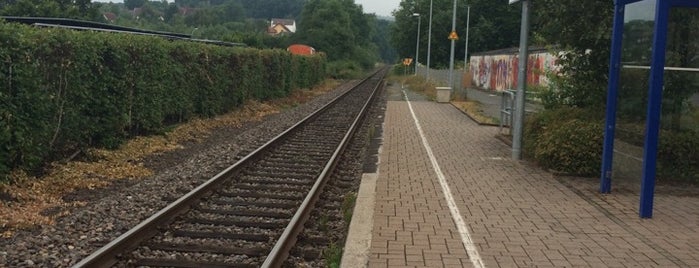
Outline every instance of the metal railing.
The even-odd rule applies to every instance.
[[[503,128],[507,127],[508,131],[507,135],[511,135],[511,128],[513,121],[513,114],[515,110],[514,103],[515,105],[515,95],[516,91],[509,89],[502,92],[501,99],[500,121],[499,128],[499,133],[503,135]]]

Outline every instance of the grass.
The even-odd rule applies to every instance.
[[[429,99],[433,101],[436,100],[436,85],[426,80],[421,76],[415,76],[411,75],[409,76],[405,76],[391,75],[387,80],[392,83],[400,85],[404,85],[411,91],[420,93],[424,95]]]
[[[343,249],[333,242],[323,251],[323,256],[325,259],[326,267],[336,268],[340,267],[342,255],[343,255]]]
[[[455,107],[463,112],[479,124],[494,125],[499,124],[499,119],[488,116],[483,111],[481,102],[461,98],[458,96],[454,96],[452,103]],[[405,85],[412,91],[420,93],[426,96],[432,101],[436,100],[436,85],[426,80],[421,76],[400,76],[394,75],[389,77],[389,81],[397,84],[401,84]]]
[[[231,113],[213,118],[197,119],[172,127],[170,131],[162,135],[139,137],[130,140],[115,150],[97,149],[90,149],[84,152],[87,160],[51,163],[49,169],[43,177],[35,177],[21,171],[14,171],[11,175],[11,183],[0,183],[0,237],[11,237],[15,230],[32,228],[39,225],[51,225],[57,217],[69,215],[69,208],[84,206],[85,202],[67,202],[61,198],[74,191],[82,189],[94,189],[106,187],[113,181],[125,179],[132,180],[142,180],[154,174],[144,166],[141,159],[181,148],[184,142],[204,140],[213,130],[223,127],[236,127],[248,122],[261,120],[267,116],[306,102],[337,87],[340,82],[329,80],[313,89],[300,89],[293,92],[287,97],[266,102],[251,101]],[[58,208],[59,213],[48,216],[41,212]]]
[[[495,118],[485,115],[482,109],[482,103],[475,101],[465,100],[463,101],[452,101],[451,103],[458,109],[465,113],[475,121],[481,124],[495,125],[500,124],[499,119]]]
[[[350,193],[344,196],[346,197],[343,199],[342,206],[342,212],[343,218],[347,226],[349,226],[353,213],[353,209],[354,209],[357,197],[355,193]]]

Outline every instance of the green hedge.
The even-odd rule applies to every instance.
[[[673,131],[665,130],[661,130],[659,142],[657,165],[657,180],[676,181],[686,182],[695,184],[699,183],[699,147],[699,132],[694,130],[679,130]]]
[[[603,125],[601,121],[591,118],[602,118],[596,112],[575,108],[564,108],[546,110],[528,117],[525,123],[524,136],[524,151],[528,157],[532,157],[543,167],[561,172],[582,175],[598,175],[601,167],[601,159],[603,136]]]
[[[38,28],[0,22],[0,131],[0,180],[10,170],[16,168],[34,169],[44,162],[81,148],[93,146],[116,147],[124,140],[135,135],[161,132],[169,125],[197,116],[213,116],[233,110],[249,99],[264,100],[285,96],[293,89],[310,87],[325,79],[325,58],[321,56],[308,57],[294,56],[285,51],[224,47],[184,41],[173,41],[155,37],[122,34],[83,32],[59,29]]]
[[[525,123],[524,136],[524,152],[542,166],[557,171],[580,175],[599,176],[601,167],[603,139],[603,124],[601,120],[601,112],[567,107],[546,110],[528,117]],[[699,150],[699,132],[694,130],[661,130],[657,158],[657,180],[664,181],[699,183]],[[617,138],[638,146],[643,146],[643,125],[624,124],[617,128]]]

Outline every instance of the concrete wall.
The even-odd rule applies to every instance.
[[[472,86],[482,89],[496,91],[503,91],[509,89],[516,89],[517,85],[519,59],[516,50],[507,50],[499,53],[477,54],[472,55],[469,62],[471,74],[471,80]],[[554,71],[559,67],[556,64],[557,58],[553,55],[545,51],[529,52],[527,71],[527,86],[548,86],[548,80],[545,74],[549,72]]]

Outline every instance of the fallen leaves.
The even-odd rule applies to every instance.
[[[200,141],[206,138],[213,130],[223,127],[238,127],[247,122],[262,120],[265,116],[277,113],[286,108],[304,103],[337,87],[339,83],[333,80],[329,80],[316,88],[295,90],[288,97],[267,102],[250,101],[241,108],[227,114],[212,118],[202,119],[198,118],[177,126],[171,131],[163,135],[133,138],[116,150],[94,149],[88,150],[84,161],[73,161],[65,163],[52,163],[46,174],[38,178],[19,171],[12,172],[12,184],[0,184],[0,192],[9,197],[0,200],[0,236],[7,238],[12,236],[15,230],[29,228],[40,225],[52,224],[56,218],[69,214],[69,208],[86,205],[84,202],[65,202],[63,196],[80,189],[95,189],[108,186],[115,180],[132,179],[143,179],[153,175],[152,171],[144,167],[142,161],[145,157],[182,148],[182,143]]]
[[[497,119],[484,115],[483,111],[479,102],[473,101],[452,101],[451,103],[458,109],[467,114],[474,120],[481,124],[499,124],[499,121]]]

